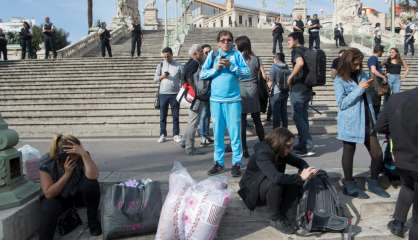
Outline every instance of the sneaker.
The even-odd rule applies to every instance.
[[[210,144],[209,140],[205,137],[201,137],[200,142],[200,146],[208,146]]]
[[[179,143],[179,145],[182,141],[182,137],[178,135],[176,135],[173,137],[173,141],[176,143]]]
[[[369,199],[370,197],[361,189],[358,186],[354,181],[344,181],[343,184],[343,193],[346,195],[357,198],[362,199]]]
[[[166,137],[163,135],[161,135],[157,142],[160,143],[162,143],[166,141]]]
[[[278,230],[283,233],[288,235],[293,234],[296,232],[296,229],[288,223],[288,221],[284,218],[280,218],[274,221],[272,219],[270,222],[270,225]]]
[[[368,187],[368,191],[373,193],[383,198],[390,198],[390,194],[389,194],[382,188],[378,182],[378,180],[369,178],[367,179]]]
[[[404,234],[405,232],[404,227],[404,223],[401,222],[397,220],[393,220],[389,222],[387,226],[389,230],[390,230],[392,234],[401,238],[404,238]]]
[[[241,174],[240,165],[238,164],[234,164],[236,165],[233,165],[231,169],[231,173],[232,177],[240,177],[242,173]]]
[[[208,175],[210,176],[222,173],[225,171],[224,167],[220,165],[216,162],[214,166],[208,171]]]
[[[206,139],[209,143],[210,144],[214,143],[214,140],[210,137],[207,136],[205,137]]]
[[[309,157],[315,155],[315,152],[311,150],[310,151],[306,150],[306,148],[304,149],[295,149],[294,148],[293,153],[301,157]]]
[[[101,226],[99,222],[95,222],[97,223],[87,224],[89,225],[89,229],[91,236],[98,236],[102,234],[102,230]]]

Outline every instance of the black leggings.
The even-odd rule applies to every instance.
[[[259,139],[259,141],[263,141],[265,135],[263,125],[262,125],[260,112],[256,112],[258,113],[251,113],[251,116],[255,125],[256,133]],[[242,146],[244,150],[247,150],[246,134],[247,124],[247,113],[243,113],[241,116],[241,134]]]
[[[72,197],[64,198],[59,196],[54,198],[49,199],[43,198],[41,201],[41,214],[39,236],[39,240],[52,240],[54,236],[58,218],[64,211],[74,206],[87,206],[87,214],[88,224],[94,224],[98,223],[98,210],[100,199],[100,189],[99,184],[97,180],[89,180],[86,178],[79,184],[79,189],[76,195]]]
[[[376,134],[366,135],[365,141],[365,145],[371,157],[371,178],[376,180],[383,167],[383,156],[381,148]],[[353,181],[353,165],[354,155],[356,147],[356,143],[349,142],[343,141],[343,148],[342,163],[345,181]]]
[[[268,205],[267,206],[270,216],[270,220],[277,220],[282,217],[285,217],[292,222],[296,222],[297,207],[300,199],[302,195],[302,187],[298,185],[294,184],[286,185],[280,185],[273,183],[270,180],[266,179],[260,183],[259,191],[259,195],[258,206]]]

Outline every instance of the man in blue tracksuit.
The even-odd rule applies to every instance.
[[[242,156],[241,135],[241,101],[239,79],[244,79],[249,76],[250,71],[241,53],[233,48],[233,36],[231,32],[227,31],[220,31],[217,36],[218,47],[218,51],[212,51],[208,56],[203,66],[200,75],[201,80],[211,80],[211,90],[210,105],[211,115],[214,125],[214,155],[215,165],[207,172],[210,176],[224,171],[224,153],[225,151],[224,138],[226,127],[228,130],[231,141],[231,146],[233,151],[232,160],[233,165],[231,171],[232,177],[238,177],[242,174],[240,169]]]

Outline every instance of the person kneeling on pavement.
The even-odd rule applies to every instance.
[[[87,214],[88,224],[91,235],[96,236],[100,235],[102,232],[100,223],[98,219],[98,210],[100,199],[100,188],[97,180],[99,173],[98,168],[88,152],[84,148],[80,141],[75,137],[71,135],[65,135],[59,134],[54,137],[51,143],[49,154],[44,155],[40,167],[40,181],[43,194],[41,197],[41,213],[39,239],[44,240],[48,240],[53,239],[59,217],[67,210],[77,206],[87,206]]]
[[[295,137],[288,129],[282,128],[276,128],[266,136],[263,142],[257,143],[254,147],[255,154],[251,156],[245,173],[240,182],[240,189],[238,193],[241,197],[249,209],[253,210],[257,207],[267,205],[270,215],[270,219],[271,225],[280,231],[287,234],[293,234],[298,230],[296,216],[298,203],[302,195],[304,182],[316,174],[318,170],[309,166],[306,162],[292,154],[293,142]],[[285,169],[287,164],[297,168],[300,172],[293,174],[286,174]]]

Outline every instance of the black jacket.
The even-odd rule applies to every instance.
[[[417,105],[418,101],[418,88],[392,95],[389,100],[385,105],[384,110],[379,115],[379,117],[375,127],[377,132],[386,134],[390,134],[390,136],[393,141],[393,148],[395,159],[395,165],[402,169],[418,172],[418,109]]]
[[[310,166],[305,161],[291,154],[284,158],[282,158],[277,154],[273,150],[266,142],[259,142],[254,147],[255,152],[251,157],[246,170],[239,184],[240,186],[238,193],[250,210],[254,210],[257,204],[259,197],[259,187],[261,182],[266,179],[275,184],[283,185],[296,184],[302,185],[303,181],[299,174],[285,174],[286,163],[301,170],[302,170]]]

